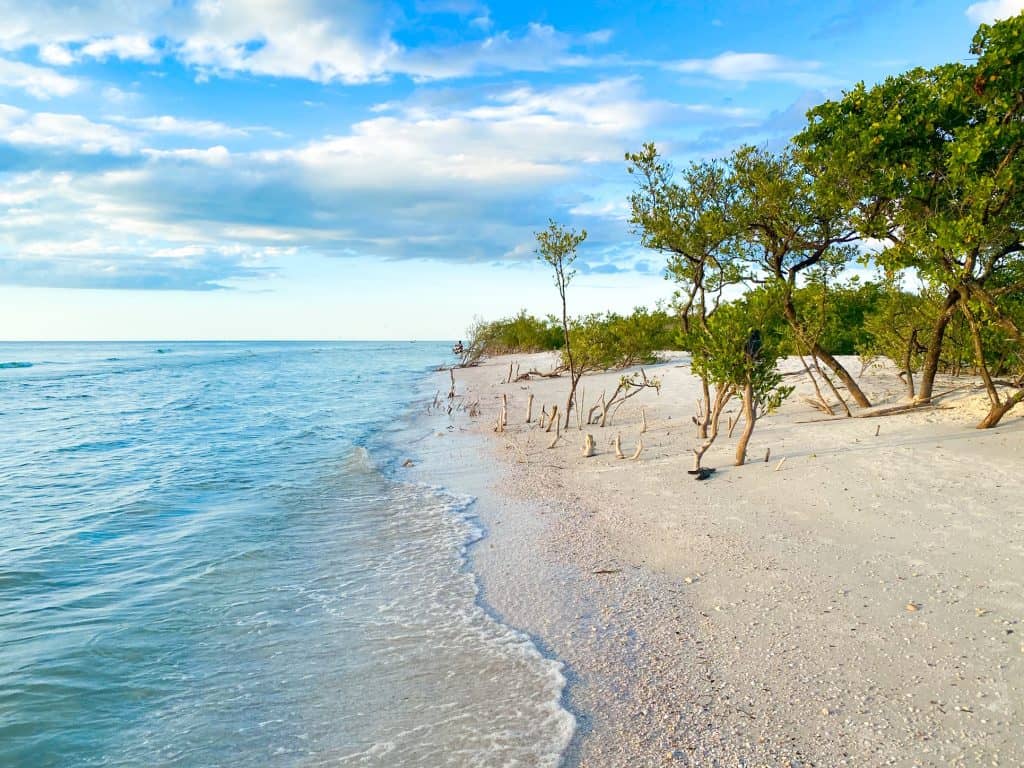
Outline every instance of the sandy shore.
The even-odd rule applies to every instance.
[[[581,456],[582,434],[574,429],[552,449],[536,424],[525,424],[526,399],[533,392],[536,405],[564,402],[567,379],[536,379],[505,385],[509,357],[455,373],[460,403],[479,403],[478,417],[463,410],[426,416],[425,437],[412,449],[423,475],[479,497],[478,512],[489,534],[471,553],[486,603],[504,620],[534,635],[545,651],[565,661],[570,682],[567,702],[580,721],[566,764],[585,766],[1024,766],[1024,409],[1013,412],[996,431],[972,428],[984,408],[982,393],[963,380],[941,384],[936,391],[962,387],[942,398],[939,408],[885,417],[828,420],[801,399],[811,389],[803,377],[788,377],[799,389],[778,413],[759,422],[745,467],[732,467],[735,441],[723,436],[704,461],[719,470],[708,482],[689,477],[697,384],[682,356],[646,370],[664,381],[660,395],[646,391],[623,406],[609,428],[586,427],[597,441],[598,456]],[[902,385],[891,368],[877,366],[863,376],[865,389],[876,403],[899,402]],[[616,459],[609,442],[618,433],[628,456],[639,438],[641,406],[649,424],[638,461]],[[584,377],[587,402],[615,386],[619,373]],[[504,393],[509,399],[509,425],[502,435],[491,431]],[[551,357],[511,357],[523,369],[550,369]]]

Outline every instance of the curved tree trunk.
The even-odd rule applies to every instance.
[[[858,406],[868,409],[872,405],[853,377],[837,359],[815,342],[806,342],[812,354],[825,363],[843,383]],[[799,320],[791,295],[787,293],[783,302],[783,310],[784,316],[798,338],[802,335]]]
[[[959,291],[951,290],[945,301],[942,312],[936,320],[929,339],[921,377],[920,387],[915,401],[922,404],[930,403],[941,354],[946,329],[954,314],[960,298]]]
[[[745,462],[746,450],[756,422],[756,410],[753,401],[754,394],[752,384],[748,381],[744,387],[743,396],[743,408],[745,427],[740,437],[737,445],[735,466],[742,466]]]

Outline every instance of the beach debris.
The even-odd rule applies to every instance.
[[[612,444],[614,448],[616,458],[621,459],[625,458],[621,448],[621,435],[617,434],[613,440]]]
[[[586,433],[583,444],[582,453],[583,457],[591,457],[595,455],[595,441],[593,435]]]
[[[770,458],[771,450],[770,446],[766,450],[766,451],[764,459],[764,463],[768,463]]]
[[[592,571],[593,574],[598,575],[614,574],[621,573],[621,569],[615,568],[599,568]]]
[[[531,423],[532,419],[532,410],[534,398],[534,394],[530,393],[528,396],[527,409],[526,419],[526,423]]]
[[[641,412],[642,426],[640,432],[642,434],[646,433],[648,426],[646,416],[646,412],[645,407],[641,407]]]
[[[875,437],[878,437],[880,433],[880,425],[876,425],[876,428]]]
[[[558,417],[558,407],[556,403],[552,407],[547,425],[546,432],[551,432],[553,426],[556,426],[560,424]]]
[[[911,602],[906,603],[905,610],[909,612],[916,612],[921,609],[921,605],[917,603]]]
[[[631,460],[638,460],[642,452],[644,447],[643,440],[639,439],[634,453],[631,457]]]
[[[503,393],[502,398],[501,422],[503,428],[507,425],[507,421],[508,405],[507,394]]]
[[[775,470],[776,472],[780,471],[782,467],[786,461],[787,457],[783,457],[778,463],[776,466]]]
[[[410,459],[406,459],[402,464],[401,466],[405,468],[410,468],[416,465],[415,464],[412,459]]]
[[[456,396],[456,387],[454,375],[454,368],[450,368],[449,370],[451,382],[451,386],[448,395],[448,400],[454,400]]]
[[[692,470],[688,470],[687,473],[694,476],[696,480],[701,481],[708,479],[713,474],[716,472],[716,468],[700,467],[698,469]]]
[[[555,434],[548,447],[550,449],[554,448],[561,435],[561,430],[560,423],[556,417],[557,407],[552,414],[551,423],[549,423],[548,432],[552,422],[555,426]]]

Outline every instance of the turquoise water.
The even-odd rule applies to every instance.
[[[440,344],[320,343],[135,343],[127,344],[0,344],[0,766],[410,766],[555,765],[572,732],[572,718],[559,704],[564,682],[558,664],[541,656],[528,638],[492,619],[478,603],[476,582],[465,566],[465,547],[477,537],[470,501],[435,488],[397,482],[389,439],[431,367],[445,360],[447,350]]]

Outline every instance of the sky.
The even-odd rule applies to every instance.
[[[551,218],[588,232],[569,294],[570,312],[623,311],[671,298],[660,255],[641,248],[627,221],[628,177],[623,155],[652,140],[675,164],[722,155],[742,142],[778,146],[801,127],[806,109],[861,81],[870,83],[907,68],[965,59],[977,24],[1021,12],[1024,0],[792,0],[723,2],[475,0],[155,0],[126,3],[121,0],[0,0],[0,339],[456,339],[476,317],[494,318],[525,309],[541,315],[557,310],[557,292],[534,252],[534,235]]]

